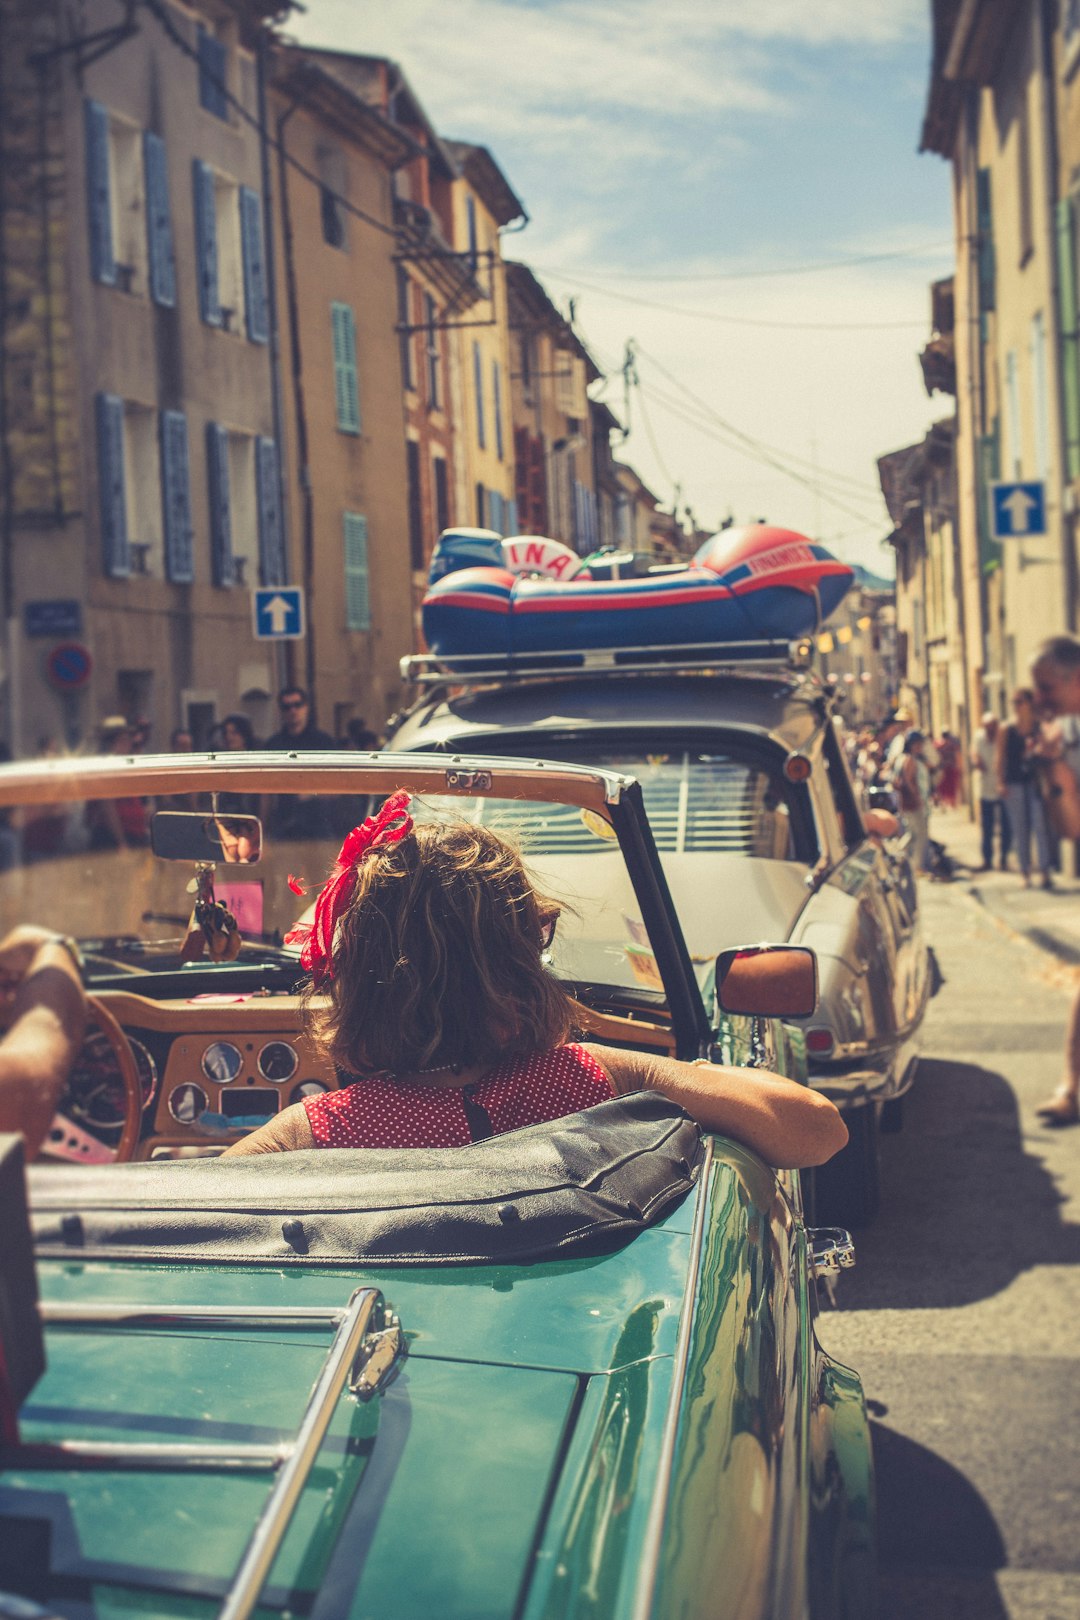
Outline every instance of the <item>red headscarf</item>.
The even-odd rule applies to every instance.
[[[413,831],[414,822],[409,812],[411,797],[407,791],[400,790],[388,798],[378,813],[351,831],[345,839],[333,870],[317,897],[313,924],[300,924],[285,935],[285,944],[302,944],[301,965],[311,973],[316,988],[334,976],[333,949],[337,924],[352,898],[356,885],[359,864],[370,850],[402,840]]]

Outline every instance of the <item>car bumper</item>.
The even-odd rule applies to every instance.
[[[879,1057],[871,1062],[835,1068],[811,1068],[808,1079],[811,1087],[837,1104],[840,1109],[861,1107],[871,1103],[884,1102],[903,1096],[913,1085],[918,1058],[914,1042],[909,1042],[897,1052]]]

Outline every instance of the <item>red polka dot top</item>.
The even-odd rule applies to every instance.
[[[482,1080],[464,1088],[398,1083],[384,1076],[360,1079],[339,1090],[305,1098],[304,1106],[316,1146],[328,1148],[390,1148],[462,1146],[484,1137],[563,1117],[611,1098],[615,1089],[599,1062],[580,1045],[568,1044],[544,1052],[509,1059],[488,1071]]]

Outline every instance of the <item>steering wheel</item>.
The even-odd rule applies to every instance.
[[[61,1090],[57,1104],[57,1115],[66,1119],[74,1131],[81,1131],[76,1111],[71,1105],[71,1077],[89,1058],[87,1048],[92,1038],[99,1034],[107,1044],[110,1056],[123,1087],[123,1116],[119,1140],[114,1152],[109,1155],[111,1162],[124,1162],[132,1159],[140,1134],[144,1098],[134,1052],[120,1024],[104,1002],[88,992],[85,997],[87,1023],[83,1046],[72,1064],[71,1074]],[[55,1155],[78,1163],[78,1151]],[[41,1151],[48,1155],[51,1138],[47,1135]],[[86,1162],[100,1162],[92,1156]]]

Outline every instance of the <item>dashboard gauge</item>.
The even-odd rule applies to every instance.
[[[305,1098],[325,1093],[329,1088],[324,1082],[313,1079],[309,1079],[301,1082],[295,1086],[290,1094],[290,1102],[294,1104],[302,1102]]]
[[[150,1051],[138,1040],[129,1036],[129,1043],[135,1059],[143,1097],[143,1112],[147,1110],[156,1097],[158,1089],[158,1072],[156,1063]]]
[[[174,1087],[169,1096],[168,1103],[169,1110],[175,1120],[182,1125],[193,1125],[207,1109],[209,1102],[207,1094],[201,1086],[189,1082]]]
[[[285,1084],[294,1076],[298,1063],[298,1055],[294,1047],[286,1041],[275,1041],[265,1044],[258,1055],[258,1070],[264,1078],[276,1084]]]
[[[206,1077],[218,1084],[226,1084],[234,1080],[239,1074],[243,1065],[242,1055],[238,1047],[228,1041],[217,1041],[208,1046],[202,1055],[201,1066]]]

